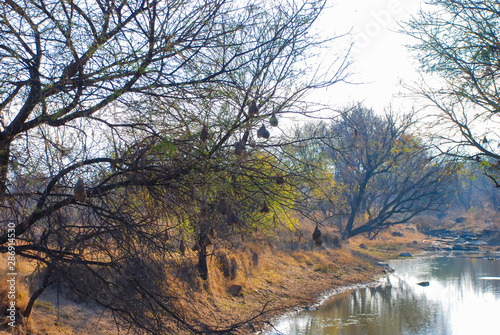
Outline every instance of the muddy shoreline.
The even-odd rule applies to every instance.
[[[382,282],[381,279],[379,279],[366,283],[361,283],[338,287],[331,290],[327,292],[323,293],[318,301],[312,304],[307,307],[298,308],[284,313],[280,315],[274,317],[267,321],[267,325],[255,332],[255,335],[260,335],[269,330],[270,325],[283,318],[295,315],[305,310],[313,310],[319,308],[326,302],[334,297],[334,296],[362,288],[375,287],[379,286]]]
[[[361,237],[357,237],[345,242],[339,249],[327,248],[289,251],[266,248],[257,249],[254,245],[232,252],[231,256],[238,260],[239,272],[235,279],[225,278],[216,263],[210,265],[209,286],[197,279],[185,291],[192,309],[186,309],[195,326],[200,320],[212,320],[213,327],[221,328],[247,319],[251,321],[238,329],[237,334],[259,334],[272,323],[284,316],[295,314],[307,309],[316,308],[336,295],[360,288],[380,285],[381,280],[390,272],[387,263],[393,260],[402,259],[401,255],[409,253],[416,257],[445,256],[449,255],[469,257],[486,257],[493,254],[497,257],[494,246],[482,253],[472,252],[429,250],[433,246],[423,242],[436,240],[413,230],[403,230],[405,237],[394,237],[390,231],[379,236],[377,240],[371,240]],[[40,298],[35,307],[31,323],[34,335],[49,333],[56,335],[84,334],[99,335],[103,334],[110,335],[119,333],[110,314],[90,304],[68,300],[66,304],[59,304],[56,294]],[[228,289],[233,284],[242,286],[242,294],[234,297]],[[252,262],[252,253],[259,249],[259,264]],[[251,318],[262,311],[263,306],[267,306],[265,311],[255,319]],[[170,334],[189,334],[185,331],[179,330]],[[193,257],[193,266],[197,262]]]
[[[374,275],[374,279],[371,281],[347,285],[336,287],[323,292],[318,297],[316,301],[305,307],[296,308],[285,312],[279,315],[274,316],[265,321],[266,325],[252,334],[261,335],[268,331],[270,331],[271,325],[283,318],[286,318],[300,313],[305,310],[311,310],[319,308],[335,296],[358,289],[373,287],[377,287],[383,284],[384,280],[390,273],[380,275],[382,274],[376,271]],[[447,257],[460,257],[486,259],[500,259],[500,251],[478,250],[465,251],[459,250],[455,251],[445,250],[424,249],[407,259],[424,258]],[[404,258],[398,257],[393,257],[392,259],[388,259],[373,265],[378,265],[382,269],[386,269],[387,263],[398,260],[404,260]]]

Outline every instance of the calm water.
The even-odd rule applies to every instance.
[[[399,335],[403,334],[422,335],[448,335],[469,334],[478,335],[500,335],[500,261],[475,258],[439,257],[437,258],[423,258],[392,262],[390,266],[397,270],[383,281],[380,286],[363,288],[337,295],[320,306],[319,310],[305,311],[292,315],[283,317],[274,324],[275,330],[263,333],[267,335],[275,334],[298,335]],[[422,281],[429,281],[429,287],[422,287],[416,284]]]

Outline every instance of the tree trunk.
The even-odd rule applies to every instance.
[[[50,278],[52,273],[52,269],[53,268],[49,267],[44,277],[42,282],[37,290],[32,294],[24,312],[23,311],[23,316],[28,319],[30,315],[33,307],[36,300],[52,282],[51,283]]]
[[[0,142],[0,201],[5,197],[6,191],[7,177],[9,165],[10,152],[10,148],[12,141],[10,140],[4,140]]]
[[[198,272],[200,276],[203,280],[207,280],[208,279],[208,275],[207,254],[207,248],[205,244],[206,234],[203,232],[199,234],[198,244],[199,243],[198,265]]]
[[[353,204],[351,206],[351,212],[348,219],[345,230],[342,233],[342,240],[346,240],[352,237],[351,232],[353,228],[355,218],[358,213],[365,195],[366,188],[370,179],[372,175],[373,170],[368,170],[363,181],[360,185],[358,194],[354,200]]]

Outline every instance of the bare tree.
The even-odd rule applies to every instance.
[[[335,71],[320,78],[306,76],[302,66],[317,42],[308,32],[324,6],[324,2],[308,1],[287,4],[251,1],[247,3],[186,1],[180,2],[139,0],[121,1],[21,1],[7,0],[0,5],[0,131],[0,222],[3,229],[14,222],[18,256],[37,260],[41,265],[41,280],[23,315],[28,318],[35,301],[46,288],[56,282],[62,282],[79,294],[90,298],[113,311],[121,323],[156,334],[169,333],[164,324],[173,321],[181,328],[196,333],[228,333],[242,326],[242,321],[203,320],[196,323],[189,318],[183,298],[176,293],[177,272],[190,262],[179,255],[188,247],[197,251],[197,273],[204,280],[208,279],[207,258],[211,244],[230,245],[236,235],[246,236],[275,222],[284,208],[293,208],[302,195],[297,192],[301,177],[278,156],[270,131],[288,112],[302,112],[302,97],[311,89],[331,85],[346,78],[347,58],[333,60]],[[8,234],[2,229],[0,251],[7,252]],[[264,312],[256,311],[247,320]]]
[[[325,127],[325,137],[317,144],[322,150],[322,159],[326,160],[325,167],[330,170],[333,178],[329,191],[323,193],[331,205],[332,219],[339,216],[345,219],[338,224],[343,240],[366,232],[371,239],[381,231],[393,225],[406,222],[417,215],[426,211],[440,209],[446,202],[449,183],[453,180],[456,169],[455,164],[433,156],[420,139],[410,131],[413,124],[411,117],[406,116],[399,120],[389,112],[382,116],[378,116],[371,110],[359,104],[343,112],[338,120],[333,120],[329,127]]]
[[[500,6],[497,1],[473,1],[457,0],[451,1],[433,0],[428,2],[429,9],[414,17],[404,28],[405,32],[416,39],[416,43],[411,46],[420,62],[425,82],[411,89],[426,99],[437,113],[431,126],[438,140],[442,151],[473,161],[481,162],[485,173],[499,188],[498,175],[498,167],[500,140],[497,130],[500,105],[498,90],[500,64],[499,13]]]

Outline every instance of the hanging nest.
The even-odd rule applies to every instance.
[[[208,207],[207,200],[205,198],[201,201],[200,210],[200,216],[204,218],[208,215]]]
[[[208,235],[214,239],[217,238],[217,233],[214,227],[212,225],[209,230]]]
[[[198,243],[199,242],[195,242],[195,243],[192,248],[192,252],[193,251],[195,252],[200,250],[200,247]]]
[[[224,277],[229,278],[230,276],[230,262],[226,254],[222,252],[218,252],[216,255],[220,265],[219,268],[223,274]]]
[[[276,184],[281,185],[282,185],[286,182],[285,181],[284,177],[280,174],[276,176],[275,179]]]
[[[259,254],[255,251],[250,252],[252,253],[252,262],[254,267],[258,266],[259,262]]]
[[[323,242],[323,240],[321,236],[322,235],[320,230],[319,229],[317,225],[312,235],[313,241],[314,241],[316,246],[321,246]]]
[[[208,237],[210,236],[206,236],[204,242],[205,246],[207,247],[213,244],[212,243],[212,242],[210,238]]]
[[[75,185],[74,190],[74,198],[76,202],[85,202],[87,198],[86,190],[83,179],[81,178],[79,178],[79,179]]]
[[[169,241],[170,239],[170,235],[167,229],[163,232],[163,237],[165,242]]]
[[[202,128],[202,130],[200,134],[200,138],[201,142],[206,142],[208,140],[209,136],[209,134],[207,126],[204,124]]]
[[[322,234],[321,231],[320,231],[318,226],[316,226],[314,231],[312,235],[313,240],[315,240],[320,237],[321,237]]]
[[[217,206],[217,211],[220,213],[224,215],[228,213],[228,206],[225,199],[221,198]]]
[[[320,237],[314,241],[315,245],[315,246],[320,247],[321,247],[321,246],[323,243],[323,239],[324,238]]]
[[[235,152],[234,150],[235,155],[240,156],[242,155],[245,150],[246,153],[245,144],[243,142],[239,141],[234,144]]]
[[[257,133],[257,137],[260,138],[268,139],[270,137],[270,133],[269,132],[265,127],[263,123],[262,126],[258,129]]]
[[[243,161],[246,161],[248,157],[248,153],[245,148],[242,152],[241,156]]]
[[[269,213],[270,211],[270,209],[269,208],[266,200],[264,200],[261,207],[260,212],[261,213]]]
[[[239,218],[238,217],[234,212],[233,210],[230,210],[226,219],[226,221],[227,225],[232,226],[234,224],[239,222]]]
[[[277,127],[278,125],[278,120],[274,112],[273,111],[269,120],[269,122],[272,127]]]
[[[179,246],[179,250],[182,255],[185,255],[186,248],[185,244],[183,240],[182,239]]]
[[[255,140],[251,139],[253,140],[250,140],[249,144],[251,148],[256,148],[257,145]]]
[[[252,118],[257,115],[258,115],[258,108],[255,100],[254,100],[249,104],[248,113],[249,117]]]
[[[231,177],[231,183],[234,190],[237,190],[238,188],[237,181],[237,177],[236,173],[233,172],[230,177]]]

